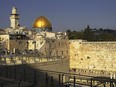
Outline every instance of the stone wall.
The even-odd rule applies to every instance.
[[[33,40],[10,40],[10,44],[9,48],[10,46],[10,51],[14,52],[16,49],[20,50],[21,51],[28,50],[26,49],[31,50],[38,49],[41,56],[51,57],[64,58],[69,58],[69,43],[67,39],[47,39],[45,40],[40,40],[36,41],[36,43],[33,43]],[[29,44],[27,44],[28,41]],[[36,46],[34,45],[36,44]]]
[[[14,48],[16,50],[17,49],[21,51],[28,49],[27,48],[27,40],[10,40],[9,48],[11,48],[9,50],[13,52],[14,52]]]
[[[47,39],[45,43],[41,48],[39,51],[40,52],[47,57],[51,57],[64,58],[69,58],[69,43],[67,39]]]
[[[9,35],[0,35],[0,46],[1,48],[5,48],[9,50]]]
[[[42,70],[46,70],[60,72],[68,72],[69,70],[69,60],[67,59],[62,59],[64,60],[50,61],[46,62],[42,62],[38,63],[28,64],[29,67],[40,70],[41,71]],[[62,67],[61,68],[61,66],[62,66]]]
[[[116,42],[90,42],[79,40],[70,40],[70,68],[86,69],[97,70],[113,71],[116,71]]]

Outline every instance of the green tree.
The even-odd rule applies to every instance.
[[[83,34],[83,39],[88,41],[92,41],[94,39],[94,35],[89,26],[88,24],[87,27],[84,31]]]
[[[100,41],[111,41],[115,40],[113,34],[109,33],[104,33],[100,35],[99,40]]]
[[[68,36],[69,40],[71,37],[72,33],[70,29],[69,28],[66,32]]]

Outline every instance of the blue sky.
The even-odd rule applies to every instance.
[[[10,26],[10,22],[9,17],[13,6],[17,7],[18,11],[18,12],[20,15],[20,21],[19,21],[21,26],[25,26],[29,28],[30,29],[32,29],[32,26],[34,19],[40,16],[45,16],[52,22],[53,30],[56,31],[64,31],[68,29],[77,30],[77,31],[80,30],[84,29],[87,25],[90,25],[91,28],[107,28],[116,29],[116,0],[0,0],[0,28],[6,28]]]

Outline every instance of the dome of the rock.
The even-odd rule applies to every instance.
[[[42,16],[41,16],[37,18],[36,18],[33,24],[33,28],[45,30],[50,31],[52,30],[52,26],[50,22],[46,17]]]

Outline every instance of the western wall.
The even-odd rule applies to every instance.
[[[111,72],[115,72],[116,70],[116,42],[91,42],[80,40],[70,40],[69,42],[70,46],[69,44],[70,48],[70,69],[82,69],[96,71],[104,71],[108,73],[109,75]]]

